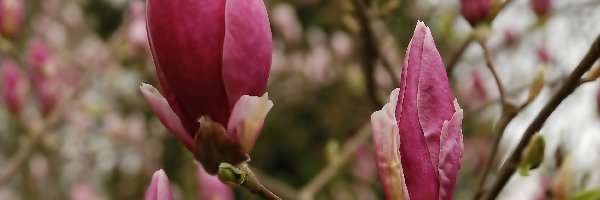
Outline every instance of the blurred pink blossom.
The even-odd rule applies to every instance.
[[[464,18],[473,26],[477,25],[480,22],[486,19],[488,16],[490,12],[491,8],[491,0],[461,0],[461,12]]]
[[[15,38],[19,36],[23,21],[25,9],[24,0],[0,0],[0,33],[4,37],[11,38]]]
[[[129,41],[132,46],[131,48],[135,51],[137,51],[141,49],[145,49],[149,48],[148,39],[146,29],[146,25],[145,6],[144,2],[140,0],[133,0],[130,4],[128,11],[129,11],[128,15],[131,21],[127,30],[127,37]]]
[[[549,0],[530,0],[530,4],[534,12],[539,16],[545,16],[550,12],[551,6],[551,1]]]
[[[72,200],[98,200],[98,194],[90,183],[83,181],[82,182],[78,182],[74,184],[71,188],[69,195],[69,199]]]
[[[297,17],[296,11],[295,11],[294,7],[287,3],[278,3],[273,7],[272,16],[271,20],[276,31],[287,44],[296,45],[300,43],[302,39],[303,33],[302,27]]]
[[[549,51],[548,52],[548,48],[546,44],[541,44],[543,45],[539,45],[536,50],[537,56],[540,62],[547,64],[547,63],[551,62],[552,58]]]
[[[350,58],[351,55],[352,57],[353,49],[353,42],[351,36],[345,32],[340,31],[334,32],[331,37],[331,47],[336,59],[343,62]]]
[[[44,43],[36,40],[31,43],[28,50],[28,58],[30,66],[30,73],[34,89],[37,95],[41,108],[42,113],[45,117],[52,112],[58,103],[61,96],[60,88],[61,84],[59,77],[63,72],[59,69],[57,64],[52,57],[50,52]]]
[[[14,114],[19,114],[25,102],[26,95],[29,89],[29,84],[23,72],[19,67],[16,62],[10,59],[4,59],[0,65],[0,69],[2,84],[2,95],[4,102],[7,107],[7,110]]]
[[[489,97],[488,91],[485,80],[482,75],[480,71],[474,66],[470,73],[465,77],[461,79],[458,85],[458,89],[461,99],[461,100],[468,109],[475,109],[479,108],[485,104]]]

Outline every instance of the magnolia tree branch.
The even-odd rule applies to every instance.
[[[343,147],[339,156],[328,163],[328,165],[324,168],[306,185],[300,190],[299,195],[299,200],[313,200],[315,195],[322,188],[338,173],[345,163],[349,161],[351,156],[360,146],[371,138],[370,123],[367,123],[361,127],[358,133],[351,138]]]
[[[521,110],[512,105],[509,101],[505,91],[504,86],[493,64],[493,60],[491,52],[487,46],[485,41],[478,41],[484,51],[484,55],[486,63],[496,82],[500,96],[500,100],[502,105],[502,114],[494,129],[495,133],[494,143],[483,171],[480,177],[476,186],[475,199],[480,196],[481,190],[484,186],[489,172],[498,150],[499,144],[503,135],[504,131],[506,127],[518,113]]]
[[[358,12],[358,20],[361,27],[360,34],[362,38],[362,54],[361,65],[362,65],[366,83],[367,85],[367,94],[374,108],[378,109],[384,106],[378,97],[377,92],[375,81],[375,69],[378,57],[377,52],[377,48],[373,39],[374,38],[371,31],[369,29],[369,21],[365,15],[363,15],[367,13]],[[364,4],[361,0],[354,0],[355,5]],[[361,8],[361,5],[356,7]]]
[[[556,93],[544,107],[524,132],[522,138],[516,147],[502,167],[500,171],[497,179],[490,191],[486,194],[485,199],[493,199],[497,196],[514,173],[521,158],[521,154],[536,132],[538,132],[542,127],[547,119],[552,113],[561,103],[569,95],[580,85],[582,76],[587,72],[600,57],[600,36],[598,36],[585,56]]]
[[[289,185],[275,178],[268,175],[268,174],[257,168],[250,166],[250,168],[256,176],[260,179],[262,183],[265,187],[270,188],[270,190],[277,194],[283,199],[289,200],[292,199],[297,199],[298,193],[296,189]]]
[[[383,66],[388,73],[391,79],[394,86],[399,88],[399,82],[398,77],[395,73],[394,68],[399,68],[399,65],[386,56],[385,55],[385,49],[383,48],[384,40],[380,35],[385,35],[388,37],[394,37],[388,33],[384,26],[376,26],[376,24],[381,24],[383,23],[378,16],[381,16],[376,9],[369,9],[367,5],[363,1],[359,0],[355,0],[354,4],[359,18],[367,23],[361,24],[363,25],[362,29],[369,32],[370,40],[372,42],[377,54],[381,59]],[[368,12],[371,10],[373,12]],[[395,41],[395,39],[392,40]]]
[[[500,97],[501,102],[503,103],[503,108],[508,102],[508,101],[504,87],[504,86],[493,64],[493,58],[491,53],[489,49],[484,41],[480,41],[480,44],[484,52],[485,61],[488,68],[492,74],[495,81],[497,85]]]

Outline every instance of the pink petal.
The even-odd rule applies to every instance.
[[[222,76],[223,44],[225,32],[225,0],[148,0],[147,5],[147,26],[150,43],[161,87],[175,113],[179,116],[189,133],[195,133],[199,126],[197,121],[200,116],[207,115],[223,125],[227,123],[231,107],[229,107]]]
[[[153,111],[157,116],[163,125],[173,133],[189,150],[193,152],[194,146],[193,139],[190,134],[186,131],[181,122],[179,118],[171,108],[168,103],[166,99],[159,93],[157,89],[150,85],[146,84],[142,84],[140,87],[141,92],[146,100],[150,105]]]
[[[225,25],[226,29],[223,47],[223,78],[225,87],[227,91],[229,105],[233,106],[242,95],[258,96],[264,94],[267,85],[271,64],[272,44],[271,31],[266,9],[263,0],[227,0],[225,14]]]
[[[398,123],[400,136],[400,156],[406,185],[411,199],[435,199],[439,198],[438,190],[439,188],[439,183],[437,179],[437,167],[434,167],[432,162],[429,148],[419,121],[419,116],[417,108],[418,90],[420,78],[420,73],[423,61],[429,59],[430,49],[425,46],[428,36],[431,37],[427,28],[422,23],[418,23],[412,39],[407,50],[402,73],[398,101],[399,103],[396,108],[395,116]]]
[[[440,132],[443,122],[450,119],[455,111],[453,103],[453,99],[447,77],[446,70],[429,29],[421,22],[417,24],[417,29],[420,29],[420,32],[425,34],[424,38],[418,46],[422,49],[422,54],[417,58],[420,62],[419,67],[420,72],[419,77],[417,99],[417,106],[419,121],[425,137],[434,168],[437,168],[438,164],[440,144]]]
[[[399,155],[399,144],[400,140],[396,120],[394,116],[394,112],[397,102],[399,89],[395,89],[391,94],[389,103],[385,104],[382,110],[374,112],[371,116],[371,122],[373,138],[373,144],[376,156],[376,160],[380,181],[383,187],[387,199],[398,199],[402,198],[403,191],[406,191],[405,186],[403,183],[401,162]]]
[[[442,142],[440,151],[439,166],[440,196],[439,200],[450,200],[452,197],[456,182],[460,168],[463,155],[463,142],[462,127],[463,111],[455,100],[456,111],[450,121],[445,121],[441,133],[441,140]]]
[[[253,147],[257,138],[259,135],[268,112],[273,106],[273,102],[268,99],[268,94],[266,93],[261,97],[251,96],[245,95],[240,98],[235,105],[227,127],[227,132],[241,145],[242,149],[245,153],[249,153]]]
[[[160,169],[154,173],[152,179],[145,196],[145,200],[173,200],[172,193],[168,177],[162,169]]]
[[[207,174],[199,163],[197,169],[198,191],[198,195],[199,193],[198,199],[205,200],[234,200],[234,196],[232,191],[228,186],[223,183],[215,176]]]

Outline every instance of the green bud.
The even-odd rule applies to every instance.
[[[224,183],[230,186],[235,186],[240,185],[245,181],[246,177],[246,173],[242,170],[228,163],[221,163],[218,170],[217,177]]]
[[[542,135],[538,133],[532,139],[529,144],[523,152],[521,157],[521,161],[519,165],[519,173],[523,176],[529,176],[529,171],[538,168],[541,164],[544,158],[545,141]]]
[[[528,99],[527,101],[530,102],[534,100],[535,100],[540,93],[544,86],[545,82],[545,68],[546,67],[542,66],[540,67],[539,67],[534,76],[534,79],[530,88]]]

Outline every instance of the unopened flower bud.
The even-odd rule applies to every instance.
[[[529,170],[538,168],[541,164],[544,158],[545,141],[543,136],[538,133],[532,139],[521,155],[521,161],[519,165],[519,173],[523,176],[529,176]]]
[[[491,8],[491,0],[461,0],[461,12],[464,18],[473,26],[477,25],[480,22],[484,21],[488,16],[490,12]]]
[[[29,88],[29,85],[22,71],[18,66],[17,63],[9,59],[5,59],[0,66],[2,86],[2,96],[8,110],[13,114],[17,114],[22,110],[22,106],[25,101],[26,94]]]
[[[530,4],[533,10],[536,14],[537,15],[541,17],[547,16],[550,10],[551,4],[550,0],[530,0]]]
[[[245,180],[246,178],[246,173],[240,169],[228,163],[221,163],[218,170],[217,177],[224,183],[231,186],[241,185]]]
[[[0,34],[5,37],[10,38],[16,38],[19,34],[23,22],[24,14],[24,4],[23,0],[0,0]]]
[[[542,66],[540,66],[535,73],[533,81],[530,87],[530,89],[528,99],[529,100],[526,101],[531,102],[536,99],[538,95],[539,95],[545,84],[545,72],[546,67]]]

